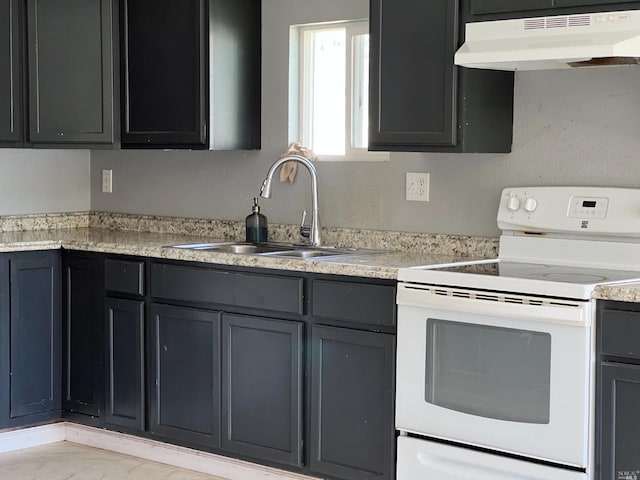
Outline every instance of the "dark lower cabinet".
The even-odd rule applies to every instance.
[[[151,304],[149,319],[150,385],[149,429],[153,434],[173,440],[209,447],[220,447],[220,314],[216,312],[153,304]]]
[[[634,303],[614,302],[598,302],[598,315],[596,325],[596,346],[598,357],[596,383],[596,480],[616,480],[638,478],[640,474],[640,443],[636,440],[640,429],[640,417],[638,413],[640,404],[640,329],[640,306]]]
[[[63,368],[63,408],[66,416],[70,415],[74,420],[94,424],[98,423],[103,409],[104,375],[104,317],[103,313],[104,293],[103,259],[99,257],[93,258],[64,253],[64,302],[63,349],[64,353]]]
[[[105,423],[134,431],[145,431],[145,390],[144,386],[145,372],[145,361],[144,334],[145,326],[143,301],[117,298],[107,298],[105,302],[107,346],[106,353],[106,374]]]
[[[312,473],[350,480],[379,479],[392,479],[394,475],[395,434],[393,409],[394,393],[393,385],[395,346],[395,337],[388,334],[314,325],[312,329],[310,439],[310,469]]]
[[[301,466],[303,435],[302,420],[303,362],[303,323],[295,321],[283,321],[254,316],[234,315],[224,313],[222,324],[223,381],[222,420],[222,449],[245,456],[293,466]]]
[[[623,478],[636,478],[640,473],[640,443],[636,441],[640,426],[640,416],[638,410],[640,403],[640,365],[628,365],[605,363],[601,367],[602,408],[601,429],[600,435],[601,443],[599,475],[600,480],[615,480]]]
[[[0,386],[0,427],[18,426],[59,417],[61,408],[61,276],[60,255],[59,251],[45,251],[4,254],[0,256]]]

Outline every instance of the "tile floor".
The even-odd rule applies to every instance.
[[[0,480],[224,480],[224,479],[145,460],[139,458],[88,447],[67,441],[0,454]]]

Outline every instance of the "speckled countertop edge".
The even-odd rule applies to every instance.
[[[331,227],[323,228],[323,236],[326,244],[348,247],[389,250],[388,253],[307,260],[184,250],[165,247],[174,244],[227,240],[243,240],[245,223],[237,221],[154,216],[103,212],[62,213],[0,216],[0,251],[39,250],[60,248],[118,254],[260,268],[389,279],[396,279],[399,268],[474,259],[495,258],[498,252],[498,238],[339,228]],[[640,282],[596,287],[592,295],[594,299],[640,302]],[[271,224],[269,228],[271,241],[288,242],[300,242],[297,225]]]
[[[596,287],[592,295],[592,298],[604,300],[611,300],[637,303],[640,302],[640,283],[624,283],[626,284],[621,284]]]
[[[358,248],[387,250],[383,253],[352,256],[329,257],[316,260],[221,253],[170,248],[165,246],[178,244],[227,240],[244,240],[244,222],[201,219],[191,219],[97,212],[79,212],[70,214],[25,215],[0,217],[0,251],[37,250],[56,248],[110,253],[248,267],[389,279],[395,279],[399,268],[452,262],[464,259],[493,258],[497,256],[497,238],[336,228],[323,228],[324,244]],[[270,241],[300,243],[297,225],[270,225]]]

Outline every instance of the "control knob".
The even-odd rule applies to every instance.
[[[520,206],[520,200],[515,196],[510,196],[507,205],[507,209],[510,211],[514,212],[518,210]]]
[[[534,211],[537,207],[537,203],[536,199],[530,197],[526,199],[523,206],[524,210],[530,213]]]

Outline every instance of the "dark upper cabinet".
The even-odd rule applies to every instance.
[[[553,15],[558,15],[587,12],[635,9],[639,7],[639,3],[620,0],[470,0],[471,21],[538,16]],[[481,16],[476,19],[472,16]]]
[[[144,333],[145,329],[144,312],[144,302],[135,300],[112,298],[105,298],[107,348],[106,353],[106,368],[105,423],[135,431],[145,431],[145,360]]]
[[[17,0],[0,0],[0,145],[10,142],[21,142],[23,138],[24,107],[22,90],[23,72],[22,43],[23,26],[22,18],[22,3]]]
[[[104,275],[103,271],[104,261],[99,257],[76,256],[65,252],[64,259],[64,284],[63,361],[63,407],[65,415],[72,414],[73,419],[92,424],[100,423],[90,420],[100,418],[103,408],[104,376],[104,319],[103,315]]]
[[[222,382],[223,399],[222,404],[222,449],[246,456],[294,466],[302,466],[303,426],[302,422],[303,360],[303,346],[302,341],[303,323],[294,321],[282,321],[260,317],[223,314],[222,338]]]
[[[169,439],[207,447],[220,447],[220,313],[214,312],[155,304],[150,307],[149,338],[150,365],[149,376],[150,408],[149,412],[150,432]]]
[[[29,113],[29,141],[35,144],[44,143],[50,144],[63,143],[108,144],[114,142],[114,82],[113,27],[114,21],[112,0],[27,0],[27,26]]]
[[[123,147],[138,148],[150,147],[237,149],[260,148],[261,1],[255,0],[123,0],[121,32],[122,44],[122,121],[121,134]]]
[[[369,150],[457,152],[507,152],[511,151],[513,108],[513,73],[484,71],[459,68],[453,65],[454,53],[463,41],[464,28],[457,1],[443,0],[424,1],[416,0],[370,0],[370,99]]]
[[[56,251],[12,253],[0,256],[0,384],[0,427],[23,425],[59,417],[61,406],[61,282],[60,254]]]
[[[394,479],[395,430],[393,413],[395,336],[380,333],[314,325],[312,329],[311,384],[311,420],[310,469],[312,473],[353,480]]]

